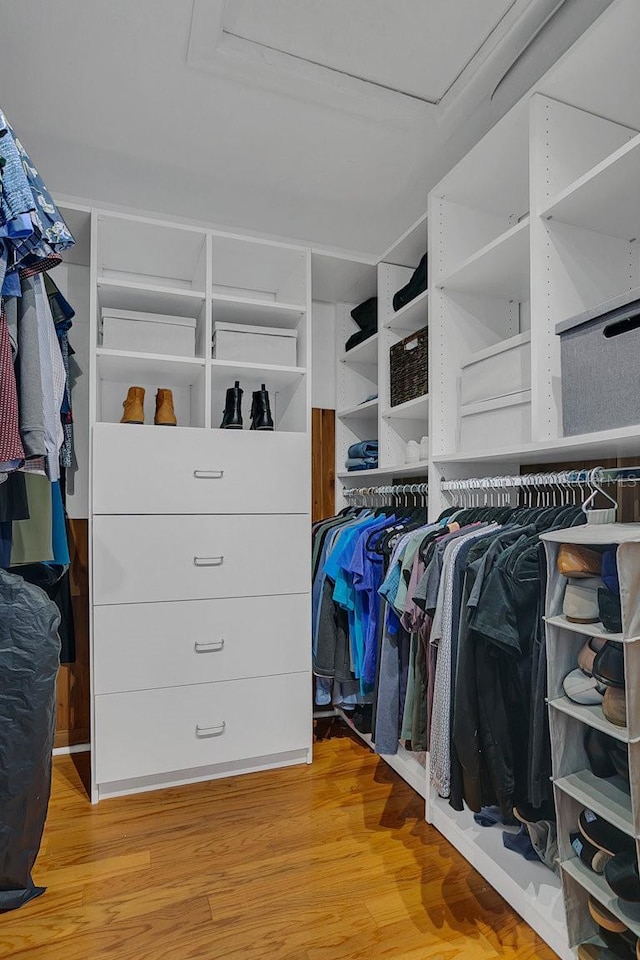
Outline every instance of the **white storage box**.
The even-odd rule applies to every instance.
[[[104,308],[101,313],[102,321],[102,346],[110,349],[187,357],[195,357],[195,338],[196,322],[195,318]]]
[[[523,392],[531,388],[531,370],[530,331],[510,338],[486,349],[474,353],[461,366],[461,404],[471,404]]]
[[[213,359],[220,360],[291,366],[297,366],[297,331],[288,329],[218,322],[215,325],[213,340]]]
[[[531,391],[527,390],[510,396],[461,406],[460,411],[460,447],[460,452],[481,451],[498,446],[503,447],[518,446],[531,442]]]

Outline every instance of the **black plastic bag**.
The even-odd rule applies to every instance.
[[[56,606],[41,589],[25,582],[22,578],[0,569],[0,912],[16,909],[43,893],[45,888],[34,886],[31,873],[39,851],[49,803],[56,711],[56,680],[59,663],[60,645],[58,630],[60,615]]]

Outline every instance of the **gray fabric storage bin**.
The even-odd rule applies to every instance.
[[[561,354],[563,419],[564,435],[569,436],[621,427],[640,423],[640,290],[636,289],[585,313],[557,325],[556,332],[561,338]]]

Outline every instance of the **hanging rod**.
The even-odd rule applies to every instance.
[[[447,480],[441,480],[441,490],[455,492],[473,490],[502,490],[512,488],[536,488],[544,486],[587,486],[593,483],[603,484],[628,483],[634,487],[640,480],[640,466],[616,468],[604,468],[599,466],[589,470],[562,471],[510,476],[489,476],[481,478],[471,478]]]
[[[410,495],[414,497],[419,496],[425,501],[428,495],[428,483],[416,483],[414,484],[392,485],[382,485],[378,486],[349,488],[344,490],[344,496],[347,501],[358,499],[366,499],[368,498],[377,499],[407,497]]]

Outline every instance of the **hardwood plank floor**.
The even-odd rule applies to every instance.
[[[51,807],[42,849],[34,874],[35,883],[48,886],[47,894],[18,911],[0,917],[0,956],[21,960],[322,960],[488,960],[495,958],[554,960],[555,955],[435,830],[423,821],[423,801],[382,762],[346,734],[316,744],[314,764],[112,800],[91,808],[72,757],[55,758]]]

